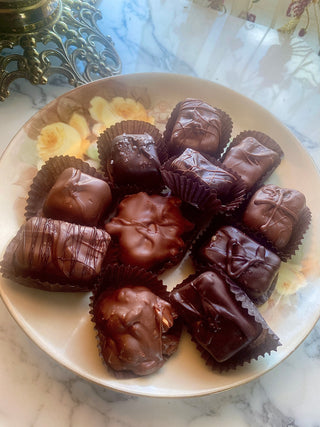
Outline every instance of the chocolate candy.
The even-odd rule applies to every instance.
[[[170,336],[170,329],[173,325],[175,314],[170,304],[153,293],[148,288],[141,286],[129,287],[128,286],[112,291],[104,291],[98,298],[94,306],[94,317],[99,334],[101,353],[107,364],[115,371],[130,371],[137,375],[148,375],[162,367],[166,360],[177,348],[179,340],[176,336]]]
[[[306,207],[306,203],[305,196],[299,191],[291,189],[283,188],[271,184],[263,186],[252,196],[243,216],[243,222],[248,228],[261,233],[278,249],[284,248],[288,243],[301,214]]]
[[[262,144],[256,139],[252,137],[246,137],[238,144],[232,147],[227,153],[223,161],[223,165],[237,172],[245,182],[249,189],[253,187],[259,179],[263,177],[280,159],[280,154]]]
[[[224,198],[229,195],[230,191],[237,181],[237,177],[232,172],[225,170],[221,167],[212,163],[201,154],[193,149],[188,148],[178,157],[171,162],[171,169],[179,171],[186,171],[191,175],[200,180],[217,192],[218,197]]]
[[[269,291],[275,283],[280,266],[281,260],[277,255],[256,242],[239,230],[231,226],[223,226],[213,235],[209,242],[202,247],[199,254],[202,260],[209,265],[217,266],[221,269],[236,283],[243,289],[254,302],[261,304],[267,299]]]
[[[55,281],[71,282],[78,284],[92,280],[99,274],[103,263],[110,240],[110,236],[103,230],[98,229],[41,217],[32,217],[21,227],[11,246],[12,267],[16,275],[29,276],[38,278],[42,280]]]
[[[171,259],[183,251],[186,245],[181,236],[185,233],[192,230],[193,226],[182,214],[180,210],[181,201],[174,197],[166,197],[158,195],[149,195],[143,192],[127,196],[119,204],[118,214],[109,222],[105,225],[105,229],[112,237],[117,239],[120,247],[120,260],[126,264],[138,265],[147,269],[152,268],[163,262]]]
[[[157,185],[160,181],[160,171],[159,173],[160,162],[158,158],[155,142],[152,136],[146,133],[142,134],[123,134],[113,138],[110,157],[108,160],[107,169],[110,175],[117,184],[133,184],[149,186]]]
[[[237,300],[222,276],[216,273],[210,271],[206,271],[177,289],[173,290],[170,296],[170,300],[188,326],[192,337],[218,362],[224,362],[230,359],[238,352],[246,347],[260,335],[262,328],[253,316],[249,315],[247,310],[243,308],[241,303]]]
[[[84,225],[96,226],[112,202],[112,196],[109,184],[102,180],[84,173],[77,169],[70,167],[62,172],[58,177],[55,183],[49,192],[43,205],[43,215],[50,218],[71,222]]]
[[[180,152],[186,148],[192,148],[212,155],[216,153],[219,149],[221,133],[221,119],[218,110],[212,107],[203,101],[194,99],[187,99],[179,104],[177,118],[173,127],[169,144],[169,151],[173,153]]]

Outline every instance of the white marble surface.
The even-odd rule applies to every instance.
[[[98,426],[213,426],[320,426],[320,322],[316,325],[304,343],[283,363],[257,380],[221,394],[187,399],[168,399],[146,398],[120,394],[89,383],[60,366],[35,346],[17,325],[1,301],[0,306],[0,427]],[[101,24],[102,31],[111,35],[123,63],[123,73],[158,71],[188,74],[212,80],[244,94],[269,110],[294,132],[320,166],[319,118],[320,114],[320,58],[300,39],[281,38],[277,32],[200,6],[188,0],[116,0],[99,2],[106,18]],[[0,142],[2,151],[22,124],[38,110],[60,94],[71,88],[55,77],[49,86],[33,87],[25,81],[17,81],[11,85],[11,95],[0,107],[1,138]]]

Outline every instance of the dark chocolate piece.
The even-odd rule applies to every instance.
[[[169,144],[169,151],[173,153],[181,152],[183,150],[187,147],[213,155],[218,152],[220,147],[221,127],[221,119],[218,110],[204,102],[196,99],[187,99],[179,104],[178,114],[175,122],[173,128]]]
[[[106,231],[113,237],[117,238],[120,246],[120,258],[123,263],[135,265],[149,269],[161,263],[174,257],[184,250],[186,245],[181,236],[185,233],[193,229],[193,224],[184,218],[180,210],[181,200],[174,197],[166,197],[158,195],[149,195],[143,192],[127,196],[120,203],[117,215],[108,223],[105,226]]]
[[[159,170],[160,164],[157,153],[155,141],[149,134],[122,134],[113,139],[110,158],[108,160],[107,168],[110,175],[117,184],[134,184],[148,186],[156,186],[160,181],[160,174]]]
[[[77,169],[71,167],[64,170],[58,177],[55,183],[49,192],[43,206],[43,215],[50,218],[71,222],[83,225],[96,226],[112,202],[112,196],[109,184],[102,180],[84,173]]]
[[[184,152],[171,163],[171,169],[179,171],[186,171],[191,174],[196,178],[202,181],[212,189],[213,189],[217,192],[217,196],[222,199],[228,196],[231,190],[237,181],[237,177],[233,173],[222,168],[212,163],[200,153],[188,147]]]
[[[280,160],[280,155],[275,151],[263,145],[256,139],[252,137],[247,137],[238,144],[232,147],[227,153],[223,161],[223,165],[237,172],[245,182],[249,189],[253,187],[257,182],[261,178]]]
[[[252,196],[243,216],[243,222],[248,228],[261,233],[278,249],[284,248],[288,243],[300,216],[306,207],[306,203],[305,196],[299,191],[291,189],[283,188],[271,184],[263,186]]]
[[[257,322],[253,316],[249,315],[247,310],[242,307],[241,302],[237,301],[234,294],[230,290],[223,277],[214,272],[208,271],[201,274],[196,278],[172,291],[170,298],[171,302],[186,323],[193,338],[218,362],[225,362],[256,339],[262,331],[262,326]]]
[[[236,283],[243,289],[254,302],[260,304],[266,301],[270,289],[274,286],[280,266],[281,260],[277,255],[256,242],[239,230],[231,226],[223,226],[214,234],[209,242],[201,248],[199,254],[201,258],[205,263],[218,266],[222,270]]]
[[[110,291],[104,291],[94,304],[93,311],[96,327],[99,333],[101,348],[101,353],[106,363],[115,371],[130,371],[137,375],[149,375],[162,367],[168,357],[176,351],[179,340],[175,335],[170,336],[170,329],[173,325],[176,315],[170,303],[167,302],[151,292],[148,288],[142,286],[126,287]]]
[[[22,226],[13,241],[10,249],[12,261],[11,266],[15,275],[27,277],[28,276],[51,282],[55,280],[57,282],[61,281],[73,282],[75,285],[92,280],[100,273],[110,240],[110,235],[103,230],[94,227],[90,227],[39,217],[32,217]]]

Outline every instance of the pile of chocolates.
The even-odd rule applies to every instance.
[[[185,326],[205,362],[213,369],[221,371],[235,368],[276,350],[281,342],[260,314],[258,307],[267,301],[275,287],[281,263],[289,260],[300,246],[312,218],[304,196],[300,191],[265,183],[280,163],[284,155],[278,143],[264,133],[253,130],[242,132],[230,142],[233,122],[227,113],[200,100],[187,99],[178,103],[172,111],[163,134],[153,124],[137,121],[123,121],[105,130],[98,139],[100,169],[97,170],[82,160],[67,156],[52,157],[35,176],[29,192],[25,214],[26,220],[8,246],[1,264],[2,275],[26,286],[58,292],[91,292],[89,311],[97,334],[98,349],[104,362],[117,377],[140,376],[156,372],[177,351],[182,330]],[[169,291],[160,278],[162,273],[179,264],[187,252],[192,259],[195,272]]]

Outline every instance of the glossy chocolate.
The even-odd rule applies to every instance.
[[[36,277],[42,280],[65,280],[76,284],[89,281],[96,277],[100,272],[110,240],[110,235],[103,230],[92,227],[88,227],[70,223],[39,217],[32,217],[24,224],[17,234],[15,248],[13,252],[13,260],[12,264],[16,274],[24,276],[28,275]]]
[[[211,188],[217,191],[218,196],[226,196],[235,184],[237,179],[233,173],[227,171],[216,165],[215,165],[208,160],[200,153],[190,148],[188,148],[178,157],[171,163],[171,167],[173,170],[186,171],[191,174],[196,178],[202,181]]]
[[[204,245],[200,251],[200,256],[202,260],[210,265],[215,265],[222,269],[229,277],[243,289],[254,302],[260,301],[264,302],[264,297],[273,284],[277,276],[280,266],[281,261],[278,256],[253,240],[236,228],[231,226],[223,226],[212,237],[208,244]]]
[[[108,223],[105,226],[106,231],[114,238],[118,240],[120,248],[120,258],[123,263],[135,265],[149,269],[179,254],[185,247],[185,243],[181,237],[185,233],[193,229],[193,224],[183,217],[180,209],[181,201],[174,197],[165,197],[158,195],[149,195],[143,192],[127,196],[122,200],[119,206],[117,215]]]
[[[240,302],[236,300],[235,296],[230,290],[228,285],[221,276],[216,273],[207,271],[203,273],[183,286],[177,289],[172,291],[170,298],[173,305],[189,327],[190,332],[193,337],[204,349],[208,351],[217,362],[223,362],[229,359],[242,349],[248,345],[260,335],[262,328],[260,324],[255,321],[242,306]]]
[[[160,369],[166,360],[177,348],[179,339],[175,336],[167,333],[173,325],[175,315],[171,304],[158,297],[147,288],[142,286],[124,287],[111,292],[106,291],[101,294],[94,306],[94,317],[101,340],[101,353],[107,364],[115,371],[130,371],[137,375],[148,375]]]
[[[71,167],[64,170],[58,177],[55,183],[49,192],[43,206],[43,215],[46,217],[84,225],[96,226],[112,202],[112,195],[109,185],[104,181],[86,174],[77,169]]]
[[[122,134],[113,139],[112,144],[110,157],[108,161],[107,168],[110,175],[117,184],[135,184],[147,186],[157,185],[160,180],[160,171],[159,173],[160,162],[158,158],[155,141],[151,135],[146,134]]]
[[[232,147],[227,153],[223,162],[224,165],[238,173],[245,182],[248,188],[252,188],[256,183],[260,179],[280,160],[280,155],[275,151],[263,145],[256,139],[252,137],[247,137],[238,144]]]
[[[284,248],[288,243],[299,217],[305,208],[306,204],[305,196],[300,192],[296,190],[278,187],[278,186],[269,184],[262,187],[252,196],[243,216],[243,221],[246,226],[251,229],[261,233],[279,249]]]
[[[172,132],[169,144],[169,151],[173,153],[180,152],[187,147],[213,155],[218,152],[220,144],[221,130],[221,121],[218,110],[204,102],[196,99],[187,99],[179,104],[178,114]]]

